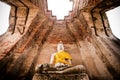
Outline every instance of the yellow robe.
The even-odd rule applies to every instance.
[[[59,63],[68,64],[66,65],[70,65],[72,64],[68,61],[71,60],[72,60],[72,58],[70,54],[64,51],[60,51],[62,52],[57,52],[54,57],[55,64]]]

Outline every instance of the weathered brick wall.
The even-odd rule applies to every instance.
[[[71,54],[73,58],[72,64],[77,65],[81,64],[85,66],[87,70],[89,76],[91,80],[118,80],[120,79],[119,74],[120,76],[120,50],[119,52],[120,46],[120,40],[114,37],[112,34],[108,24],[107,18],[105,17],[104,10],[111,9],[111,7],[113,7],[117,6],[120,2],[119,0],[114,1],[112,0],[107,0],[104,2],[93,0],[90,1],[88,5],[81,10],[77,12],[78,11],[72,13],[72,11],[70,18],[68,15],[68,20],[62,21],[55,21],[55,17],[51,17],[51,12],[50,14],[49,10],[47,14],[45,14],[44,10],[45,5],[48,5],[42,0],[32,0],[29,2],[25,0],[20,0],[22,1],[16,0],[6,0],[4,1],[10,5],[11,5],[10,26],[8,31],[4,35],[0,36],[0,80],[31,80],[35,72],[34,70],[36,65],[39,64],[45,63],[49,63],[51,54],[56,52],[57,43],[61,40],[63,41],[65,48],[65,50]],[[107,6],[109,7],[105,7],[105,5]],[[75,15],[74,17],[71,15]],[[25,26],[25,30],[24,32],[24,28]],[[93,3],[94,5],[91,4]]]

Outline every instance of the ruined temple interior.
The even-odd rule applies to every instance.
[[[10,25],[7,31],[7,32],[0,36],[0,80],[32,80],[32,78],[35,72],[34,70],[36,65],[38,64],[49,63],[50,58],[51,54],[57,51],[56,48],[57,45],[60,40],[63,41],[65,47],[65,51],[69,52],[72,55],[73,59],[72,63],[75,67],[75,65],[80,65],[80,64],[84,65],[86,69],[89,76],[90,80],[120,80],[120,40],[114,36],[109,25],[109,22],[105,12],[115,8],[116,7],[120,6],[120,0],[69,0],[73,2],[73,4],[72,11],[70,11],[68,16],[65,16],[64,20],[56,20],[56,16],[52,16],[52,11],[48,10],[47,1],[48,0],[0,0],[1,1],[11,6],[10,15],[9,17]],[[53,80],[57,80],[59,79],[55,79]]]

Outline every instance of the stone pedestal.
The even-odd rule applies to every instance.
[[[31,80],[89,80],[89,78],[87,74],[86,73],[74,74],[42,74],[36,73],[33,77],[33,79]]]

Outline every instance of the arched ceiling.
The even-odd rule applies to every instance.
[[[70,11],[68,16],[65,16],[65,20],[69,20],[78,15],[78,14],[80,10],[89,12],[95,10],[104,11],[104,12],[111,9],[116,7],[119,6],[120,1],[118,0],[113,1],[115,0],[70,0],[73,1],[73,11]],[[29,0],[32,2],[40,8],[42,8],[40,9],[44,11],[41,11],[52,19],[55,19],[55,16],[52,16],[52,13],[49,9],[48,11],[47,0],[39,0],[41,1],[37,0]]]

